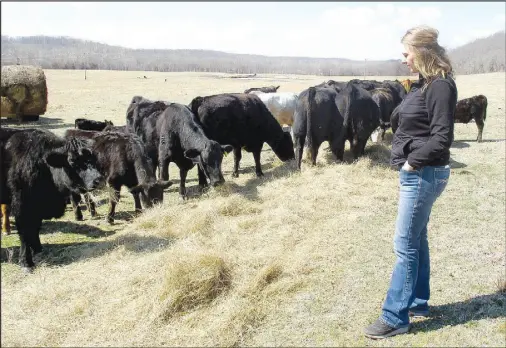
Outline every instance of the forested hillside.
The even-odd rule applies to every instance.
[[[327,76],[338,75],[354,76],[367,75],[405,75],[410,74],[405,66],[401,65],[399,60],[377,61],[356,61],[338,58],[280,57],[273,57],[245,54],[232,54],[223,52],[206,50],[174,50],[132,49],[65,37],[32,36],[16,38],[1,36],[1,64],[31,64],[54,69],[89,69],[155,71],[178,72],[185,71],[237,73],[241,74],[264,73],[306,74]],[[479,39],[448,52],[458,74],[468,74],[501,71],[505,71],[505,32],[499,32],[489,37]]]

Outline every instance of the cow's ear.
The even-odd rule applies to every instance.
[[[140,193],[144,190],[144,186],[141,184],[138,185],[134,187],[129,190],[131,194],[136,194]]]
[[[60,168],[64,167],[68,164],[67,160],[67,156],[64,154],[59,153],[55,152],[52,152],[47,155],[46,155],[45,159],[47,164],[55,168]]]
[[[234,149],[232,145],[223,145],[221,146],[222,152],[227,154],[233,151],[233,149]]]
[[[193,159],[199,156],[201,152],[195,149],[189,149],[184,152],[184,156],[190,159]]]

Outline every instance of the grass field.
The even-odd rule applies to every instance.
[[[506,346],[505,181],[505,73],[457,76],[459,99],[483,93],[489,101],[482,143],[476,143],[477,126],[457,124],[451,154],[451,177],[445,192],[434,205],[429,226],[429,242],[431,253],[431,318],[415,320],[410,333],[379,342],[366,339],[362,334],[363,327],[378,318],[394,264],[393,237],[398,195],[398,173],[388,168],[389,144],[368,144],[365,157],[353,163],[348,149],[344,155],[348,162],[336,165],[329,151],[321,148],[315,168],[303,161],[301,173],[296,173],[294,163],[281,163],[265,144],[261,162],[265,177],[256,179],[252,155],[244,152],[239,179],[232,178],[233,155],[225,158],[223,164],[226,185],[197,195],[197,169],[190,171],[187,185],[192,199],[180,203],[177,192],[179,174],[173,163],[169,172],[174,184],[165,195],[163,204],[135,217],[132,198],[124,189],[113,226],[105,223],[106,193],[96,193],[99,217],[92,220],[84,210],[85,222],[74,222],[70,205],[63,219],[44,221],[41,233],[44,252],[35,258],[38,266],[33,274],[24,275],[17,264],[18,235],[2,236],[1,319],[1,346],[454,346]],[[284,75],[261,75],[251,79],[233,79],[224,74],[87,71],[87,81],[83,71],[46,70],[49,95],[48,112],[30,126],[47,128],[61,135],[79,117],[112,121],[117,125],[124,124],[126,107],[134,95],[188,104],[193,97],[225,92],[241,92],[248,87],[280,85],[279,91],[299,91],[328,79],[346,80],[351,78]],[[392,77],[370,77],[380,80]]]

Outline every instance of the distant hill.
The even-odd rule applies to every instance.
[[[170,49],[132,49],[89,41],[66,37],[33,36],[29,37],[14,37],[1,36],[1,64],[31,64],[54,69],[87,69],[179,72],[184,71],[237,73],[242,74],[265,73],[306,74],[326,76],[340,75],[353,76],[369,75],[374,76],[389,76],[409,75],[409,71],[398,60],[376,61],[357,61],[339,58],[278,57],[244,54],[234,54],[210,50]],[[477,40],[449,52],[451,58],[455,62],[459,74],[482,72],[504,71],[504,31],[488,38]]]
[[[475,40],[469,43],[454,49],[449,52],[449,55],[457,74],[467,74],[484,73],[501,71],[505,71],[505,58],[506,52],[505,48],[506,36],[504,31],[502,31],[485,38]]]

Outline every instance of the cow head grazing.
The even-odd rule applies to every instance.
[[[83,193],[91,191],[95,189],[102,184],[104,177],[98,170],[97,159],[96,155],[91,151],[91,144],[92,140],[83,140],[71,137],[67,141],[64,147],[48,153],[45,157],[46,162],[51,168],[60,169],[66,174],[65,182],[66,181],[69,189],[79,193]]]
[[[217,186],[225,182],[221,169],[221,165],[224,153],[230,153],[234,148],[230,145],[221,145],[215,141],[211,140],[206,143],[204,149],[201,151],[194,149],[189,149],[184,152],[185,157],[191,159],[193,163],[197,164],[204,173],[207,178],[209,179],[212,186]]]
[[[133,194],[139,194],[140,196],[141,202],[144,208],[149,208],[156,204],[163,202],[163,196],[164,190],[174,184],[170,181],[164,181],[160,180],[155,182],[149,182],[138,185],[129,190]]]
[[[279,159],[284,162],[295,158],[294,148],[294,144],[290,133],[286,132],[282,132],[282,138],[281,136],[277,142],[271,146],[271,147],[274,152]]]

